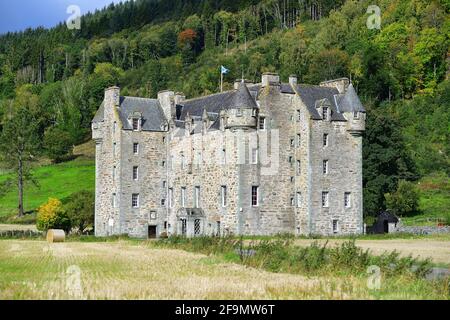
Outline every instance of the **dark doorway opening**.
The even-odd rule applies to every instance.
[[[384,233],[389,233],[389,222],[388,220],[384,220],[383,225],[384,229]]]
[[[155,226],[149,226],[148,229],[148,238],[151,239],[156,239],[157,237],[157,227]]]

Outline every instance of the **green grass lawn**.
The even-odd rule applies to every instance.
[[[436,225],[436,218],[445,219],[449,219],[450,213],[450,186],[449,177],[445,174],[435,174],[424,177],[418,184],[420,192],[420,199],[419,203],[420,207],[420,211],[417,215],[410,217],[406,217],[401,220],[406,224],[404,225]]]
[[[37,208],[44,203],[51,197],[61,199],[69,196],[73,193],[84,190],[93,191],[95,188],[95,165],[93,160],[84,159],[80,159],[60,164],[44,166],[34,169],[34,176],[40,186],[36,186],[31,183],[27,183],[24,192],[24,203],[25,211],[31,211]],[[17,202],[17,190],[14,188],[0,199],[0,217],[12,215],[16,214]],[[0,183],[8,178],[8,174],[0,174]]]

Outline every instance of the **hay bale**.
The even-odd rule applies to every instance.
[[[62,230],[55,229],[51,229],[47,231],[47,241],[50,243],[57,243],[64,242],[65,240],[65,232]]]

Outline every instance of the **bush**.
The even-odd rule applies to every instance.
[[[46,231],[50,229],[63,229],[68,233],[71,228],[71,224],[69,219],[67,215],[63,209],[62,204],[58,199],[50,198],[48,202],[40,207],[39,206],[37,217],[36,225],[38,230],[42,231]]]
[[[72,194],[67,200],[66,198],[63,208],[65,212],[71,223],[71,227],[78,228],[79,233],[84,233],[86,229],[94,227],[95,205],[95,197],[93,192],[86,191],[83,191]]]
[[[385,196],[387,204],[388,209],[397,215],[402,216],[407,216],[412,214],[418,211],[419,205],[419,192],[417,188],[413,183],[404,180],[400,180],[397,191],[391,194],[386,194]]]

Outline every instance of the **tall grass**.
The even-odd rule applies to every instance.
[[[397,252],[384,253],[380,256],[371,255],[369,251],[356,246],[354,239],[330,248],[327,241],[323,246],[316,242],[307,247],[295,246],[292,237],[282,237],[271,240],[251,241],[247,246],[242,238],[238,239],[231,237],[220,238],[204,237],[193,238],[177,237],[172,237],[156,242],[156,246],[174,248],[211,255],[221,255],[234,262],[239,262],[247,266],[264,269],[273,272],[285,272],[297,274],[316,275],[364,275],[368,268],[373,265],[378,266],[385,276],[389,277],[403,275],[411,276],[415,278],[422,278],[431,271],[432,265],[430,259],[422,260],[416,259],[411,256],[403,257]]]

